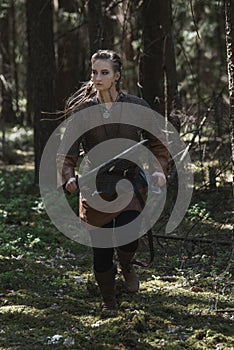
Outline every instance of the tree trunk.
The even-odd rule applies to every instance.
[[[14,0],[11,0],[11,10],[10,8],[11,14],[11,22],[12,42],[12,61],[13,71],[14,83],[14,87],[15,107],[16,113],[19,117],[19,92],[18,73],[18,67],[16,57],[17,38],[16,37],[16,27],[15,8],[15,4]]]
[[[162,114],[169,119],[172,110],[178,107],[176,69],[174,47],[172,32],[172,17],[171,0],[144,0],[142,10],[143,32],[143,53],[140,65],[140,84],[142,88],[143,97],[147,100],[153,109]]]
[[[165,20],[167,17],[167,22],[166,26],[167,30],[167,34],[164,39],[165,45],[164,44],[165,66],[164,81],[165,101],[165,116],[174,126],[179,132],[180,128],[180,123],[179,118],[177,113],[181,110],[181,106],[178,95],[178,87],[176,67],[175,51],[174,44],[173,30],[172,7],[172,1],[170,0],[167,3],[167,8],[168,16],[165,12]]]
[[[84,71],[82,72],[80,68],[80,61],[82,57],[83,51],[83,44],[80,40],[80,30],[76,29],[74,23],[72,23],[69,17],[74,15],[79,17],[75,3],[73,0],[58,0],[59,12],[62,13],[67,12],[67,17],[63,19],[59,18],[58,29],[57,35],[59,39],[56,43],[57,44],[58,60],[58,102],[59,108],[63,108],[65,99],[76,89],[79,87],[81,81],[84,80]]]
[[[229,85],[230,107],[230,130],[231,137],[232,159],[232,164],[233,186],[233,195],[234,193],[234,1],[232,0],[226,0],[225,3],[226,25],[226,36],[227,58],[228,77]]]
[[[90,51],[92,55],[95,52],[99,49],[103,48],[103,40],[104,32],[103,25],[102,4],[102,0],[89,0],[88,3],[88,22],[89,20],[88,27],[89,31],[90,47]]]
[[[118,7],[117,17],[120,24],[121,32],[119,33],[120,39],[120,50],[124,64],[123,79],[124,77],[124,88],[131,94],[137,95],[138,91],[138,74],[136,62],[136,53],[133,47],[134,40],[139,40],[137,24],[138,14],[137,7],[134,1],[123,1]]]
[[[2,58],[1,67],[2,74],[1,83],[1,97],[2,109],[1,107],[3,117],[5,122],[8,123],[16,122],[16,117],[14,111],[13,112],[12,100],[11,79],[12,81],[11,70],[11,66],[10,43],[10,37],[9,14],[9,10],[7,7],[3,12],[0,19],[0,29],[1,41],[0,50]]]
[[[90,51],[91,55],[99,49],[113,49],[114,38],[113,27],[113,21],[110,17],[108,11],[108,4],[111,3],[107,0],[88,0],[88,25],[89,33],[90,47]]]
[[[55,89],[55,58],[54,49],[53,26],[53,14],[52,1],[36,0],[26,0],[27,31],[28,53],[27,87],[28,106],[29,110],[28,111],[32,118],[34,126],[34,140],[35,162],[35,183],[38,184],[39,180],[39,169],[41,156],[47,141],[56,126],[54,121],[41,121],[45,118],[50,118],[50,115],[44,114],[42,112],[54,112],[56,107],[55,102],[55,98],[56,94]]]
[[[152,1],[150,0],[144,0],[142,11],[143,25],[143,53],[141,61],[140,83],[142,87],[143,98],[147,100],[151,107],[160,113],[164,115],[164,97],[163,52],[163,47],[164,37],[161,24],[162,16],[158,21],[158,14],[161,13],[162,8],[159,7],[159,0]]]

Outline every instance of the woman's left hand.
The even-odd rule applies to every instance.
[[[156,185],[160,187],[163,187],[166,183],[166,177],[164,173],[162,172],[155,171],[152,175],[153,180],[154,180]]]

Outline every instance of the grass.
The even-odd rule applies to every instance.
[[[134,295],[127,294],[124,289],[121,274],[117,275],[117,286],[118,310],[110,315],[103,315],[100,310],[100,296],[92,274],[92,255],[91,248],[73,242],[56,230],[45,213],[40,197],[32,188],[33,175],[31,170],[14,167],[0,169],[0,350],[80,349],[89,350],[109,349],[113,350],[132,349],[137,350],[162,348],[166,350],[203,349],[234,349],[234,314],[233,247],[231,243],[232,234],[227,221],[227,216],[221,215],[219,206],[212,207],[212,203],[217,203],[217,196],[226,213],[229,207],[230,191],[226,190],[211,193],[207,196],[197,193],[186,218],[175,233],[179,235],[192,232],[193,237],[211,238],[212,243],[207,243],[186,241],[159,240],[155,247],[156,257],[152,267],[138,270],[141,282],[141,291]],[[139,257],[147,259],[146,241],[142,239],[139,251]],[[231,244],[223,245],[216,244],[217,239],[227,240]]]

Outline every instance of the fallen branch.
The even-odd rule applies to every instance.
[[[216,244],[226,245],[230,245],[230,240],[226,241],[227,240],[216,240],[200,238],[199,237],[195,238],[181,237],[183,236],[166,235],[155,234],[152,236],[158,239],[175,240],[194,242],[204,243],[209,244],[211,243]]]
[[[234,311],[234,309],[226,310],[221,310],[223,309],[219,310],[215,310],[216,313],[233,313]]]

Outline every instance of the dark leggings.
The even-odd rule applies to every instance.
[[[107,271],[113,266],[113,262],[114,248],[97,248],[93,247],[93,262],[94,270],[97,272],[105,272]],[[131,210],[120,213],[115,219],[115,227],[123,226],[132,221],[139,215],[139,212],[134,210]],[[138,244],[138,240],[134,240],[134,241],[127,244],[119,247],[122,250],[126,252],[134,252],[137,250]],[[112,228],[114,224],[114,220],[103,226],[104,227]]]

